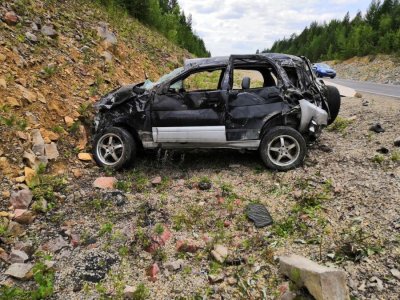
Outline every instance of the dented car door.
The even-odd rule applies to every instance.
[[[274,74],[272,65],[266,61],[259,61],[259,64],[252,60],[251,56],[230,57],[229,74],[227,113],[226,123],[227,141],[255,140],[259,140],[261,131],[264,124],[271,118],[281,113],[284,105],[280,86],[278,86],[278,81]],[[253,74],[258,73],[258,78],[253,78],[247,77],[247,74]]]
[[[214,85],[202,87],[198,81],[192,80],[201,87],[190,85],[190,77],[200,73],[208,73],[208,70],[202,71],[196,71],[180,76],[172,81],[166,93],[155,95],[151,108],[153,141],[159,143],[186,143],[190,142],[205,143],[217,143],[226,141],[225,128],[224,121],[225,117],[224,102],[222,101],[220,85],[222,70],[211,70],[220,72],[219,78],[213,78],[217,80]]]

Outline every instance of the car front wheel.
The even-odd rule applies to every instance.
[[[95,160],[99,166],[111,168],[117,170],[127,165],[136,154],[136,147],[135,142],[131,134],[126,130],[122,128],[116,127],[110,127],[95,137],[93,145],[94,155]]]
[[[260,154],[263,161],[268,168],[280,171],[286,171],[298,167],[303,163],[307,149],[304,137],[296,130],[290,127],[284,126],[277,126],[279,127],[274,127],[267,132],[262,139],[259,149]]]

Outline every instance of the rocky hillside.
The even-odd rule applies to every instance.
[[[332,65],[337,72],[339,78],[374,82],[388,84],[400,85],[400,62],[399,58],[387,55],[379,55],[375,56],[356,57],[343,61],[329,61],[327,63]]]
[[[22,155],[32,138],[32,131],[39,129],[43,136],[47,146],[56,141],[59,149],[69,149],[71,158],[75,157],[77,147],[81,151],[86,148],[86,133],[82,125],[88,125],[91,106],[101,95],[119,85],[143,80],[145,72],[153,79],[181,63],[189,54],[169,42],[162,36],[129,18],[121,11],[105,11],[103,7],[93,4],[89,1],[5,1],[0,6],[0,14],[2,18],[0,25],[0,118],[2,143],[0,144],[1,170],[9,179],[21,175]],[[68,157],[57,155],[57,162],[68,162]]]

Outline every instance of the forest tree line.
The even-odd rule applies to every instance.
[[[374,0],[364,15],[360,12],[351,20],[348,12],[342,20],[333,20],[328,23],[320,24],[313,22],[310,26],[305,28],[300,35],[292,34],[290,38],[286,38],[276,41],[271,48],[262,52],[280,52],[297,55],[305,55],[313,61],[330,60],[336,59],[341,60],[350,58],[356,56],[362,56],[374,54],[395,54],[400,55],[400,0],[384,0],[383,2]]]
[[[210,57],[210,52],[206,49],[204,41],[195,33],[192,27],[192,17],[189,13],[188,17],[180,7],[177,0],[98,0],[104,5],[115,5],[121,7],[126,10],[129,14],[148,26],[154,28],[165,36],[169,40],[199,57]]]

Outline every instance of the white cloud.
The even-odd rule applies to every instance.
[[[247,53],[253,53],[258,49],[262,50],[271,46],[275,40],[290,36],[294,32],[299,33],[313,21],[323,22],[336,18],[342,19],[348,10],[353,17],[358,10],[365,11],[371,0],[305,0],[301,1],[295,0],[255,0],[251,1],[245,0],[179,0],[180,5],[188,16],[190,12],[193,16],[193,28],[204,40],[208,49],[212,52],[212,56]]]

